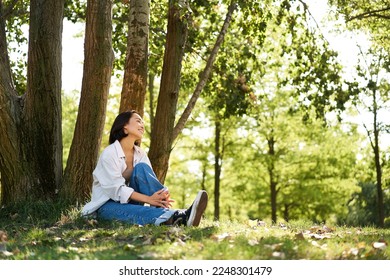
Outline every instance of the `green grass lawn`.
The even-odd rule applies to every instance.
[[[130,260],[134,259],[149,260],[288,260],[318,260],[359,259],[390,260],[390,254],[390,229],[380,229],[371,227],[359,228],[329,225],[316,225],[306,221],[293,221],[288,223],[275,225],[266,222],[250,220],[244,221],[225,221],[215,222],[205,218],[198,228],[159,226],[134,226],[121,223],[80,218],[78,209],[71,208],[56,217],[48,206],[34,206],[33,209],[0,209],[0,259],[51,260],[73,260],[78,259],[97,260]]]

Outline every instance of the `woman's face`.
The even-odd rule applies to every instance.
[[[140,139],[143,137],[144,131],[144,124],[143,120],[137,113],[133,113],[128,123],[124,126],[125,132],[127,132],[128,135],[133,137],[136,139]]]

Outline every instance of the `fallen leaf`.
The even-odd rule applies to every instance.
[[[276,251],[280,250],[283,244],[284,243],[277,243],[275,244],[265,244],[264,247],[269,248],[274,251]]]
[[[179,239],[177,239],[177,241],[172,244],[175,246],[185,246],[186,244],[183,240]]]
[[[359,242],[357,246],[359,250],[360,249],[364,249],[366,247],[366,243],[364,242]]]
[[[0,231],[0,242],[6,242],[7,240],[7,235],[4,231]]]
[[[156,253],[152,252],[147,252],[144,254],[140,254],[139,257],[143,259],[155,259],[159,256]]]
[[[359,252],[359,249],[355,248],[351,248],[349,251],[349,254],[351,254],[355,256],[357,256]]]
[[[285,253],[283,252],[274,252],[273,251],[272,256],[276,258],[285,259]]]
[[[311,243],[312,245],[321,249],[326,250],[327,248],[327,244],[323,244],[321,245],[316,241],[315,240],[311,241]]]
[[[232,237],[233,236],[228,233],[222,233],[224,234],[216,235],[212,235],[211,238],[212,239],[219,242],[225,240],[230,240]]]
[[[323,240],[321,239],[329,238],[329,236],[318,234],[314,234],[310,235],[312,239]]]
[[[322,229],[324,232],[329,233],[334,232],[334,229],[330,228],[325,225],[324,225]]]
[[[313,226],[308,230],[312,233],[317,233],[320,228],[319,226]]]
[[[6,257],[11,256],[14,254],[12,252],[6,251],[2,251],[3,255],[8,256]]]
[[[142,244],[145,245],[151,245],[153,243],[151,238],[146,239]]]
[[[135,246],[131,244],[126,244],[126,246],[125,244],[123,248],[126,252],[127,251],[131,250],[135,248]]]
[[[79,249],[80,248],[70,246],[70,247],[67,248],[71,251],[78,251]]]
[[[96,219],[88,219],[87,222],[89,225],[94,227],[95,226],[99,223],[98,222]]]
[[[384,242],[374,242],[372,245],[373,248],[383,250],[387,248],[387,244]]]
[[[16,220],[14,219],[18,218],[19,214],[17,213],[13,214],[10,214],[10,218],[13,220]]]
[[[259,244],[259,242],[255,239],[250,239],[249,241],[248,239],[248,243],[250,246],[254,246]]]

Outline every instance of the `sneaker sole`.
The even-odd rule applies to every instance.
[[[199,191],[196,198],[195,199],[192,208],[192,210],[187,222],[187,226],[198,226],[200,223],[203,214],[207,206],[208,200],[208,195],[206,191]]]

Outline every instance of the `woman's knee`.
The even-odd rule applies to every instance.
[[[149,171],[152,170],[150,166],[146,163],[142,162],[140,163],[139,163],[134,166],[134,170],[132,171],[145,170]]]

